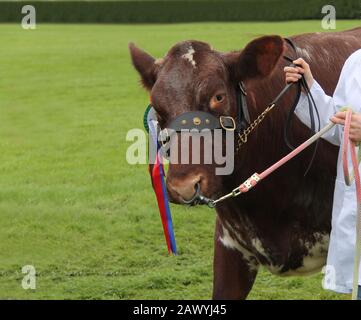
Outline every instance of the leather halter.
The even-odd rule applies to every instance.
[[[222,129],[232,131],[236,129],[236,124],[233,118],[229,116],[221,116],[218,118],[211,114],[207,112],[201,111],[192,111],[190,112],[186,112],[180,115],[173,120],[167,128],[171,129],[176,132],[180,132],[184,130],[198,130],[200,131],[206,129],[213,130],[218,129]]]
[[[236,88],[237,96],[237,132],[241,132],[240,131],[245,129],[250,123],[250,117],[247,104],[246,98],[247,94],[243,83],[241,80]]]

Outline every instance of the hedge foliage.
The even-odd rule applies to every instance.
[[[72,23],[158,23],[181,22],[214,21],[273,21],[303,19],[318,19],[322,18],[321,8],[325,5],[330,4],[335,6],[338,19],[361,19],[361,0],[254,0],[241,0],[237,1],[231,0],[208,0],[182,1],[178,0],[170,1],[140,1],[136,0],[132,1],[30,1],[25,2],[9,1],[0,2],[0,22],[20,22],[22,17],[21,9],[24,4],[32,4],[36,9],[37,22]]]

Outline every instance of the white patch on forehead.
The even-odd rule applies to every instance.
[[[196,63],[193,56],[195,52],[195,51],[191,45],[188,49],[188,52],[182,55],[182,58],[185,59],[191,63],[194,68],[196,67]]]

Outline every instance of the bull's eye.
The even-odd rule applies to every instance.
[[[211,98],[210,102],[210,106],[212,109],[216,109],[219,108],[224,105],[226,98],[226,94],[224,93],[217,93]]]
[[[219,102],[223,101],[224,97],[225,96],[220,95],[216,95],[216,100]]]

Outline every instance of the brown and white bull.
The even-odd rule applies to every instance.
[[[331,214],[338,148],[321,139],[314,162],[308,174],[303,176],[312,154],[312,150],[305,151],[269,177],[254,189],[240,197],[228,200],[216,207],[217,213],[215,236],[213,299],[245,299],[253,286],[260,264],[276,275],[306,275],[319,271],[325,263],[331,226]],[[197,110],[209,112],[215,115],[231,115],[235,118],[237,107],[235,85],[243,80],[247,91],[247,100],[251,121],[275,98],[284,85],[283,67],[290,63],[281,58],[284,54],[291,57],[302,57],[309,63],[315,77],[327,94],[332,95],[338,80],[342,66],[349,55],[361,46],[361,27],[351,30],[332,33],[311,33],[290,37],[297,47],[297,54],[280,36],[265,36],[251,41],[243,50],[225,53],[218,52],[205,43],[197,41],[186,41],[178,43],[161,59],[156,59],[130,43],[130,52],[134,66],[139,73],[144,87],[150,91],[153,105],[157,112],[161,127],[165,128],[176,117],[184,112]],[[235,171],[229,176],[216,176],[211,165],[171,164],[167,176],[167,189],[172,202],[179,204],[193,196],[196,183],[200,184],[202,194],[210,198],[216,198],[230,191],[255,172],[261,172],[290,151],[286,146],[283,137],[286,115],[296,94],[294,89],[288,92],[280,102],[249,137],[247,142],[235,156]],[[300,143],[309,137],[310,130],[295,117],[292,133],[294,144]]]

